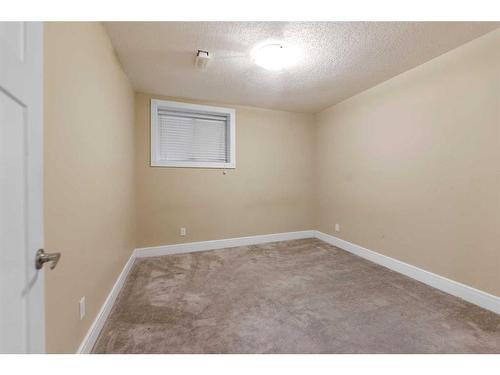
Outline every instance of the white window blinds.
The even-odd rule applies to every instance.
[[[157,166],[194,167],[229,168],[234,168],[234,110],[174,102],[152,101],[152,129],[151,133],[152,139],[152,165]]]
[[[161,160],[174,161],[219,162],[224,163],[228,161],[228,157],[227,126],[227,117],[223,116],[218,116],[200,115],[193,113],[178,113],[171,111],[160,110],[158,111],[160,156]]]

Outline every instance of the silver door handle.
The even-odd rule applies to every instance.
[[[49,262],[51,262],[50,269],[54,269],[56,266],[61,256],[61,253],[45,253],[44,249],[39,249],[36,254],[35,263],[35,268],[38,270],[42,268],[44,263]]]

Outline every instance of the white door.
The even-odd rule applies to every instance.
[[[43,272],[35,270],[35,254],[43,245],[43,194],[42,185],[43,96],[43,25],[39,23],[13,22],[0,22],[0,353],[29,353],[45,351],[44,281]]]

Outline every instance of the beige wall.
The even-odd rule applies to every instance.
[[[316,225],[317,229],[471,286],[500,296],[500,99],[500,30],[478,39],[326,110],[317,115],[317,180]],[[334,234],[334,223],[341,223],[341,233]]]
[[[314,117],[310,115],[235,106],[229,106],[236,109],[236,169],[228,170],[225,176],[220,169],[171,168],[150,167],[150,95],[138,93],[136,97],[136,162],[138,247],[150,246],[262,234],[313,229],[313,162]],[[187,227],[187,236],[182,238],[179,234],[180,227]]]
[[[97,23],[45,23],[45,161],[45,246],[47,250],[63,252],[60,263],[54,271],[46,270],[47,351],[52,352],[75,352],[118,276],[135,245],[134,182],[133,176],[134,154],[134,95],[126,77],[116,59],[110,42],[102,26]],[[78,320],[78,300],[86,295],[87,313],[83,321]]]

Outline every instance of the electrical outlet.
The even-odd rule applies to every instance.
[[[185,227],[181,227],[180,230],[180,235],[182,236],[186,236],[186,229]]]
[[[80,299],[79,304],[79,314],[80,320],[84,320],[82,319],[85,317],[86,309],[86,305],[85,296],[84,296]]]
[[[335,224],[335,232],[340,232],[340,224]]]

